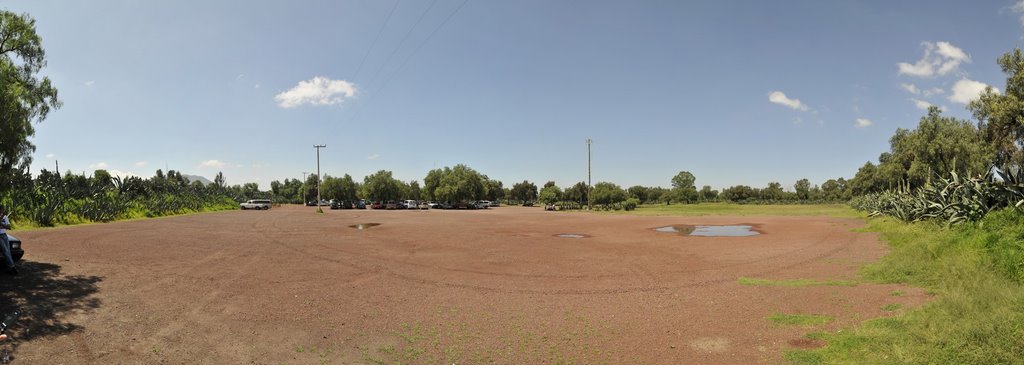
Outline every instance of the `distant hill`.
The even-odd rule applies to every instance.
[[[182,174],[181,176],[187,180],[190,184],[193,181],[199,181],[203,183],[205,185],[213,184],[213,182],[205,177],[194,175]]]

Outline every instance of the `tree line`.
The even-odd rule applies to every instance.
[[[34,178],[25,171],[15,176],[10,188],[0,194],[0,201],[19,222],[45,226],[91,222],[104,222],[127,218],[152,217],[212,210],[236,209],[239,201],[258,198],[268,198],[269,194],[260,191],[255,183],[230,186],[224,185],[223,174],[218,173],[215,183],[205,185],[199,181],[190,182],[178,172],[171,170],[165,174],[159,169],[153,177],[146,179],[136,176],[124,177],[112,176],[107,170],[97,170],[90,176],[68,172],[63,175],[43,169],[40,174]]]
[[[914,130],[898,129],[890,140],[890,151],[880,154],[877,165],[869,161],[859,169],[851,182],[851,191],[857,197],[850,205],[875,215],[888,215],[907,221],[938,219],[951,224],[977,220],[991,211],[1008,207],[1024,208],[1024,91],[1024,52],[1017,48],[998,57],[997,62],[1006,76],[1005,94],[987,86],[981,95],[966,106],[977,122],[943,116],[939,108],[931,107]]]

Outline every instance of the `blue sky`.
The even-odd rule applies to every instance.
[[[951,115],[970,118],[963,105],[986,84],[1001,89],[1006,81],[994,60],[1022,43],[1022,6],[1012,1],[727,1],[506,1],[463,0],[257,1],[136,1],[35,0],[0,2],[0,8],[34,16],[48,55],[45,72],[59,89],[64,105],[36,128],[33,172],[59,164],[62,171],[89,172],[98,168],[148,177],[164,167],[211,178],[222,170],[230,185],[253,181],[268,189],[270,181],[297,178],[316,169],[314,144],[327,144],[320,157],[324,174],[362,176],[386,168],[402,180],[420,179],[432,168],[464,163],[509,185],[517,181],[555,181],[562,186],[586,179],[586,138],[593,138],[593,180],[667,187],[678,170],[694,172],[698,186],[764,185],[777,180],[788,187],[804,176],[817,185],[829,178],[852,177],[858,167],[888,149],[888,139],[896,128],[914,128],[928,103],[941,106]]]

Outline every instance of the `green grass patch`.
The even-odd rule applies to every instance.
[[[899,309],[903,308],[903,305],[899,305],[901,304],[897,302],[891,302],[887,304],[889,305],[882,306],[882,310],[888,312],[892,312],[899,311]]]
[[[675,215],[688,216],[725,215],[748,216],[822,216],[845,217],[865,217],[866,215],[842,204],[794,204],[788,205],[784,204],[768,205],[721,203],[684,204],[645,204],[632,211],[615,211],[610,213],[658,216],[671,216]]]
[[[791,314],[777,313],[767,317],[768,320],[778,325],[801,326],[812,326],[824,324],[832,321],[833,317],[824,315],[802,314]]]
[[[755,286],[784,286],[791,287],[814,286],[857,286],[857,281],[841,280],[824,280],[802,279],[797,279],[775,280],[755,278],[740,277],[737,282],[742,285]]]
[[[925,288],[936,296],[930,303],[893,317],[870,320],[858,327],[826,335],[827,346],[822,349],[785,351],[788,362],[800,364],[834,364],[838,363],[881,364],[903,363],[916,364],[1024,364],[1024,214],[1010,209],[990,214],[979,222],[949,228],[933,223],[904,224],[887,218],[869,220],[869,229],[878,232],[891,248],[892,252],[880,261],[862,268],[862,275],[869,280],[884,283],[906,283]]]

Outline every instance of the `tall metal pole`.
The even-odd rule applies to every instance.
[[[588,138],[586,142],[587,142],[588,154],[588,189],[587,194],[588,210],[592,210],[591,191],[592,191],[591,170],[591,148],[592,140]]]
[[[299,193],[302,201],[299,203],[304,205],[309,201],[306,201],[307,198],[305,194],[305,187],[307,174],[309,174],[309,172],[302,172],[303,176],[301,189]]]
[[[326,148],[326,145],[313,145],[316,150],[317,158],[317,201],[316,203],[319,211],[321,199],[320,183],[322,179],[321,180],[320,165],[320,161],[319,154],[320,148]]]

